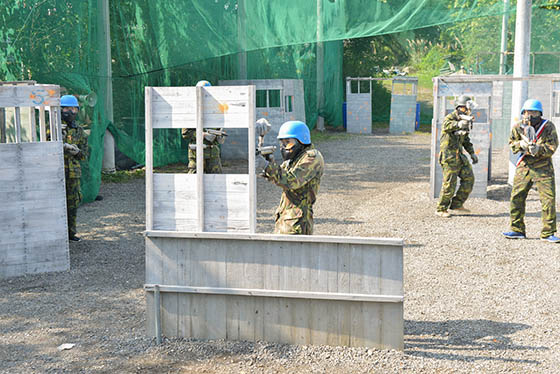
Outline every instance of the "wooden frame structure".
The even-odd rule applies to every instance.
[[[53,271],[69,270],[69,258],[65,182],[60,111],[60,88],[54,85],[38,85],[33,82],[0,82],[0,212],[0,223],[3,227],[0,231],[0,279],[15,276]],[[47,124],[49,125],[51,137],[47,140]],[[22,122],[22,113],[27,113],[27,120]],[[49,113],[48,122],[45,116]]]
[[[145,87],[146,115],[146,230],[206,231],[213,232],[222,231],[255,232],[256,226],[255,128],[255,86],[233,86],[223,87]],[[248,174],[204,174],[203,153],[203,128],[248,128]],[[167,128],[196,128],[196,140],[197,174],[162,174],[153,172],[153,130]]]
[[[188,337],[201,339],[258,340],[295,344],[315,344],[403,349],[403,241],[398,239],[223,233],[197,233],[146,231],[146,277],[148,333],[161,341],[161,337]]]
[[[347,124],[346,129],[348,133],[368,134],[372,133],[372,81],[391,81],[391,105],[389,131],[394,134],[409,133],[415,132],[418,77],[399,76],[390,78],[356,77],[346,77]],[[365,92],[361,92],[361,82],[369,82],[369,89]],[[352,87],[352,82],[358,82],[358,87],[357,92],[353,92]]]

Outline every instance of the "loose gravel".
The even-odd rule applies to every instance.
[[[508,227],[509,188],[507,184],[507,151],[495,152],[488,199],[470,199],[466,205],[473,213],[445,219],[434,216],[436,202],[429,197],[430,134],[421,133],[410,135],[376,134],[359,136],[336,135],[316,143],[326,159],[326,169],[315,210],[315,234],[404,238],[405,332],[405,351],[319,346],[297,346],[256,342],[202,341],[187,339],[165,339],[161,346],[145,335],[144,266],[144,180],[102,185],[100,193],[105,199],[80,207],[78,221],[83,242],[70,244],[71,270],[67,272],[13,278],[0,283],[0,373],[470,373],[560,373],[560,333],[558,312],[560,308],[560,246],[539,241],[540,205],[536,191],[530,193],[527,206],[528,240],[509,241],[500,236]],[[272,215],[280,196],[280,189],[259,179],[258,190],[258,232],[270,232],[273,227]],[[56,348],[65,343],[77,344],[71,349],[61,351]]]

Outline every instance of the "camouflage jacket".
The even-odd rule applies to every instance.
[[[458,131],[458,122],[461,120],[457,109],[446,116],[442,125],[442,132],[440,140],[440,154],[439,159],[442,164],[453,166],[459,166],[463,149],[469,154],[473,154],[475,153],[473,145],[470,140],[468,133],[461,135]]]
[[[65,171],[68,178],[81,178],[81,167],[80,162],[86,159],[89,153],[88,146],[87,135],[84,130],[79,124],[75,127],[67,126],[65,130],[63,130],[63,142],[76,145],[80,150],[79,154],[73,155],[66,151],[64,153],[64,159]]]
[[[313,215],[312,206],[316,200],[316,197],[319,189],[321,177],[324,171],[324,162],[323,157],[319,151],[312,144],[303,151],[299,157],[294,160],[289,160],[285,161],[280,165],[273,161],[268,164],[264,171],[264,177],[273,182],[282,188],[283,192],[280,203],[275,213],[277,224],[276,232],[284,234],[301,234],[298,230],[297,226],[303,223],[310,223],[312,226]],[[277,227],[281,227],[280,231]]]
[[[537,140],[537,145],[539,145],[538,151],[536,155],[532,156],[528,154],[524,155],[520,145],[522,138],[523,131],[521,127],[521,122],[517,122],[511,130],[509,140],[510,147],[513,153],[519,153],[519,164],[535,168],[546,166],[552,163],[551,158],[558,146],[558,137],[553,123],[544,119],[539,127],[535,128],[537,135],[543,125],[544,127]]]
[[[182,131],[182,136],[188,143],[189,144],[196,144],[196,129],[192,128],[183,128]],[[203,143],[207,145],[219,145],[219,143],[216,139],[212,142],[210,142],[205,139],[203,139]],[[222,130],[218,128],[214,130]]]

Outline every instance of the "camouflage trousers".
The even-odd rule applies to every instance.
[[[66,178],[66,191],[67,209],[68,231],[69,237],[75,236],[77,232],[76,228],[76,224],[77,214],[78,207],[82,199],[82,195],[80,189],[80,178]]]
[[[451,167],[445,164],[442,164],[443,174],[442,187],[439,201],[437,207],[437,211],[447,211],[447,209],[456,209],[462,207],[465,202],[472,191],[474,183],[474,176],[471,164],[467,161],[465,156],[462,156],[460,166],[458,167]],[[456,192],[457,178],[460,178],[460,185]]]
[[[545,238],[556,233],[555,185],[554,169],[551,162],[543,167],[537,168],[531,168],[524,165],[518,166],[515,173],[511,195],[510,204],[510,209],[511,229],[516,232],[525,233],[526,229],[524,221],[526,202],[527,195],[534,184],[538,191],[542,209],[542,221],[543,227],[541,233],[541,238]]]
[[[312,208],[303,209],[299,208],[290,208],[292,209],[287,209],[281,212],[276,211],[276,216],[274,234],[295,235],[312,235],[313,231],[313,215]]]
[[[222,174],[222,167],[220,154],[220,150],[219,146],[215,145],[204,150],[204,173],[209,174]],[[187,173],[192,174],[196,174],[196,151],[189,148],[188,153],[188,160]]]

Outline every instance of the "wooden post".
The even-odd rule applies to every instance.
[[[153,230],[153,140],[152,117],[152,87],[145,87],[145,144],[146,148],[145,157],[146,194],[146,230]]]
[[[196,90],[196,156],[197,184],[198,219],[198,231],[203,232],[204,230],[204,162],[203,123],[203,87],[197,85]]]
[[[248,169],[249,177],[249,202],[250,206],[249,211],[250,216],[249,219],[249,233],[256,233],[256,192],[255,153],[255,123],[256,119],[255,108],[255,102],[256,86],[250,86],[249,97],[249,108],[250,112],[249,116],[250,120],[248,131],[248,151],[249,160],[248,158],[249,171]]]
[[[154,308],[155,318],[156,342],[158,345],[162,343],[162,339],[161,318],[161,298],[160,289],[159,285],[155,285],[154,288]]]

